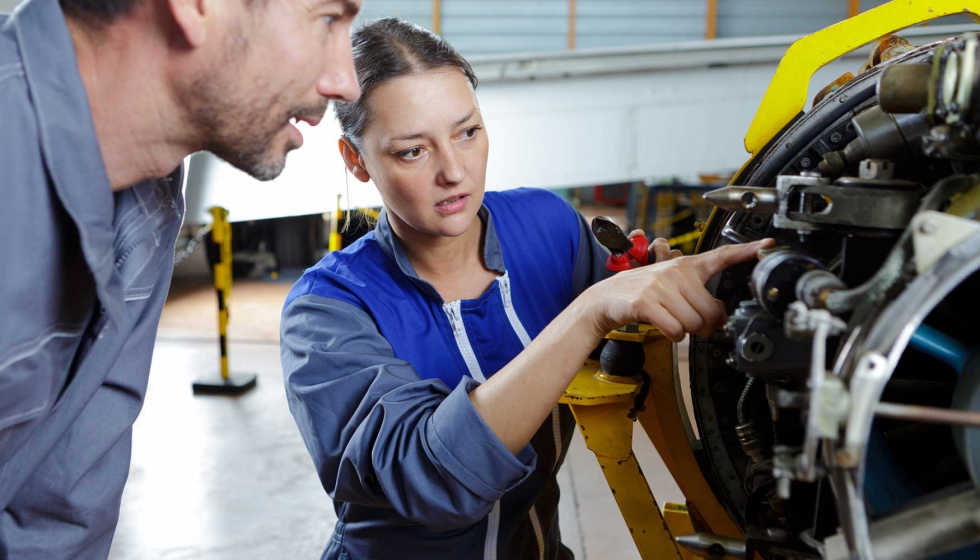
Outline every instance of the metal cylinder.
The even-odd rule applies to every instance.
[[[834,274],[828,270],[816,269],[805,273],[798,279],[795,288],[796,298],[812,309],[824,307],[826,297],[830,292],[847,289],[847,285]]]
[[[766,459],[767,449],[767,443],[766,439],[758,429],[753,421],[751,420],[736,426],[736,432],[739,443],[745,453],[755,463],[761,463]]]
[[[932,64],[918,63],[916,64],[892,64],[884,69],[877,86],[878,104],[885,113],[902,114],[918,113],[927,107],[930,83],[932,75]]]

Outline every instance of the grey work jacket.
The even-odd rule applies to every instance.
[[[114,194],[110,188],[67,26],[57,0],[28,0],[9,16],[0,16],[0,220],[4,237],[0,253],[5,268],[0,278],[0,559],[106,558],[108,552],[129,467],[132,425],[142,405],[157,326],[172,273],[174,242],[183,217],[182,174],[179,169],[165,179],[148,181]]]

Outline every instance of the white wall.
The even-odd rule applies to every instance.
[[[631,69],[631,60],[644,55],[648,69],[603,75],[576,75],[575,70],[596,65],[581,55],[500,59],[492,63],[475,60],[474,67],[487,75],[477,90],[491,143],[486,189],[498,190],[524,186],[559,188],[674,177],[695,182],[700,173],[735,171],[747,158],[742,141],[789,39],[781,44],[771,39],[717,41],[713,47],[676,48],[655,52],[626,51],[601,59]],[[301,124],[307,145],[290,155],[285,173],[272,183],[261,184],[209,155],[196,156],[188,189],[188,221],[195,224],[210,221],[205,209],[215,204],[228,207],[231,221],[330,212],[341,194],[343,208],[381,204],[376,190],[349,177],[350,199],[346,197],[345,171],[335,145],[340,132],[336,121],[329,117],[314,130]],[[811,81],[809,98],[846,71],[856,72],[866,55],[862,53],[826,65]],[[493,76],[510,75],[508,68],[534,68],[536,64],[542,75],[560,75],[564,67],[573,77],[562,79],[498,79]],[[918,36],[912,41],[921,45],[936,40],[937,36]]]
[[[0,0],[0,13],[9,13],[21,0]]]

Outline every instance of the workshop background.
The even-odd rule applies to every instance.
[[[259,183],[206,153],[189,157],[186,219],[179,243],[174,281],[159,331],[145,407],[135,425],[132,466],[110,559],[206,559],[319,558],[337,518],[324,492],[285,403],[279,358],[279,315],[286,293],[298,275],[330,249],[350,242],[358,233],[335,234],[348,208],[357,215],[375,213],[381,204],[375,188],[347,178],[336,149],[338,124],[329,117],[319,127],[303,129],[307,145],[290,155],[286,172],[272,183]],[[556,190],[588,216],[609,215],[626,228],[641,227],[690,254],[709,208],[701,202],[701,192],[725,183],[746,158],[741,140],[784,51],[797,38],[884,3],[876,0],[365,0],[361,22],[395,14],[441,34],[470,60],[480,80],[478,92],[492,146],[487,183],[489,191],[532,185]],[[579,558],[639,558],[593,455],[577,435],[560,476],[562,538]],[[210,209],[217,205],[229,211],[233,284],[229,301],[228,361],[232,375],[257,375],[257,386],[238,397],[193,395],[191,383],[219,376],[218,300],[210,268],[219,261]],[[684,502],[643,431],[636,432],[635,451],[659,501]],[[865,49],[826,66],[812,79],[810,97],[846,71],[856,73],[867,54]],[[975,27],[956,17],[902,34],[917,45]],[[679,345],[682,378],[686,373],[686,344]],[[16,0],[0,0],[0,13],[14,9]]]

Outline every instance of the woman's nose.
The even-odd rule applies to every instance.
[[[440,166],[437,178],[437,182],[442,185],[452,186],[457,184],[462,181],[465,176],[465,170],[460,156],[456,153],[455,149],[451,148],[448,150],[444,151],[444,155],[440,158]]]

